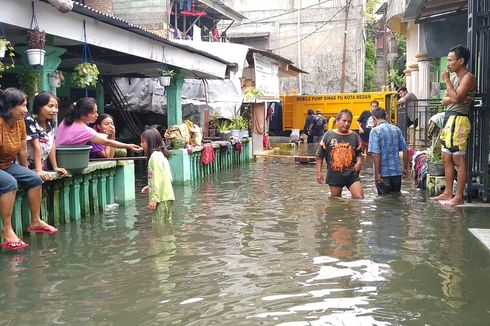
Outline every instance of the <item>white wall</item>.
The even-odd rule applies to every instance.
[[[274,1],[252,0],[224,0],[225,4],[247,17],[241,24],[236,23],[227,31],[231,33],[249,33],[270,32],[270,48],[273,52],[289,59],[302,69],[308,71],[310,75],[303,75],[303,94],[339,92],[340,88],[342,54],[344,35],[345,11],[336,13],[346,4],[346,0],[321,1],[317,0],[301,0],[300,35],[302,52],[298,52],[298,14],[297,9],[300,0],[278,0]],[[364,0],[353,0],[349,15],[347,35],[347,55],[345,92],[350,92],[355,90],[362,91],[363,83],[364,57],[363,18]],[[290,78],[283,82],[281,86],[282,93],[298,86],[298,80]],[[285,15],[254,23],[252,22],[281,14]],[[305,7],[315,5],[309,9]],[[330,19],[332,20],[322,27]]]

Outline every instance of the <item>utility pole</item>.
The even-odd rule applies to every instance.
[[[301,24],[301,0],[298,0],[297,21],[297,61],[298,68],[302,69],[301,68],[302,64],[301,63],[301,32],[300,28]],[[302,74],[300,73],[298,74],[299,84],[299,95],[303,94],[302,87]]]
[[[346,76],[346,63],[347,41],[347,34],[348,22],[349,10],[352,0],[348,0],[345,10],[346,12],[345,16],[344,31],[344,37],[343,48],[342,59],[341,74],[340,89],[340,93],[344,93],[345,88]]]

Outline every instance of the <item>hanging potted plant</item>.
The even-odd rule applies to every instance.
[[[57,70],[49,74],[49,86],[57,88],[63,86],[65,81],[63,73],[60,71]]]
[[[161,77],[158,78],[159,82],[161,86],[169,86],[173,77],[175,76],[175,72],[172,70],[161,69],[160,71]]]
[[[99,74],[99,70],[95,64],[87,62],[79,64],[75,67],[71,77],[73,84],[81,88],[86,88],[90,86],[92,87],[96,87],[97,82]]]
[[[13,48],[10,42],[11,41],[9,41],[2,37],[0,37],[0,59],[4,58],[7,51],[7,50],[11,53],[13,52]],[[12,55],[11,58],[13,55],[12,53]]]
[[[33,66],[41,66],[44,64],[45,48],[45,32],[40,30],[38,26],[35,26],[32,30],[28,31],[28,48],[26,52],[28,59],[29,64]]]
[[[2,59],[6,56],[9,59],[4,61],[0,60],[0,80],[3,72],[8,69],[15,67],[14,60],[14,49],[9,41],[5,40],[4,38],[0,38],[0,48],[3,45],[5,48],[6,54],[4,51]],[[6,62],[9,61],[11,62]]]

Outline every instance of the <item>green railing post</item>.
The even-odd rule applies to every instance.
[[[62,208],[62,219],[64,223],[66,223],[71,220],[70,201],[70,189],[73,182],[74,181],[70,178],[67,178],[63,179],[63,187],[61,193],[62,198],[61,202]]]
[[[116,173],[117,172],[113,169],[110,169],[108,172],[107,184],[106,189],[106,195],[108,203],[113,203],[115,202],[114,195],[114,177]]]
[[[98,191],[97,192],[98,186],[98,177],[97,172],[93,172],[95,173],[92,173],[92,177],[90,183],[90,209],[91,213],[95,213],[99,212],[99,208]]]
[[[99,185],[97,189],[99,198],[99,206],[101,212],[104,208],[107,204],[107,199],[106,186],[108,173],[104,170],[101,170],[99,174],[98,174],[100,178],[99,181]]]
[[[80,194],[81,208],[80,206],[82,218],[83,217],[87,217],[90,213],[90,197],[89,193],[90,187],[90,180],[92,179],[92,175],[90,174],[84,174],[83,176],[83,180],[81,184]]]
[[[54,225],[58,225],[62,224],[62,215],[61,210],[62,212],[61,197],[63,196],[60,196],[62,185],[63,187],[63,181],[61,180],[56,180],[53,185],[53,221]]]
[[[80,195],[80,185],[82,182],[82,178],[84,178],[80,175],[75,175],[73,179],[72,185],[70,191],[70,203],[71,219],[74,220],[80,220],[81,218]]]

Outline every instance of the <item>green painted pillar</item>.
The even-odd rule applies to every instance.
[[[167,127],[174,125],[182,124],[182,101],[181,97],[182,93],[182,88],[184,81],[184,76],[181,74],[176,74],[172,79],[171,85],[167,87]]]
[[[51,87],[49,84],[49,74],[55,71],[58,67],[61,61],[60,56],[66,52],[66,49],[57,47],[49,46],[45,46],[45,52],[44,65],[38,68],[34,69],[41,74],[40,91],[49,91],[56,95],[56,87]],[[16,53],[20,54],[21,58],[21,61],[25,67],[31,67],[28,62],[27,55],[25,51],[28,47],[16,47]]]
[[[125,205],[135,200],[135,172],[134,161],[130,160],[126,161],[118,162],[116,169],[116,173],[114,179],[114,201],[121,205]]]
[[[97,82],[96,91],[97,110],[98,114],[100,114],[104,113],[104,105],[105,101],[104,96],[104,90],[102,85],[99,80],[99,82]]]
[[[171,154],[170,156],[169,163],[171,168],[173,179],[173,184],[183,184],[191,180],[191,171],[192,173],[191,164],[191,158],[186,149],[178,149],[176,150],[171,150]]]

